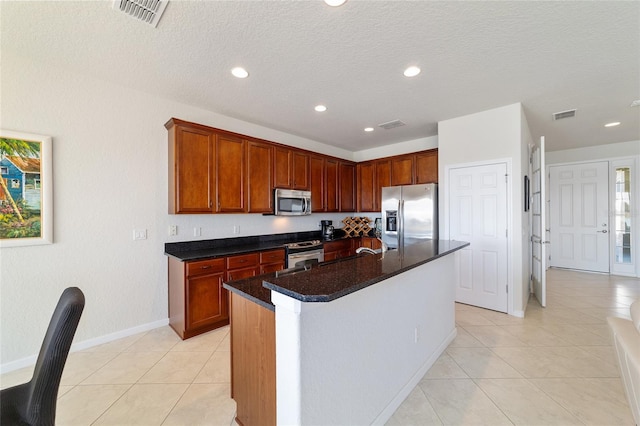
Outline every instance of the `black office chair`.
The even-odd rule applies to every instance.
[[[59,386],[65,364],[85,303],[84,295],[80,289],[75,287],[71,287],[64,290],[59,300],[49,324],[46,334],[41,347],[32,378],[29,382],[9,388],[0,391],[0,425],[36,425],[41,426],[54,425],[55,421],[56,405]]]

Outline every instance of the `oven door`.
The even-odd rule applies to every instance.
[[[318,250],[304,251],[305,252],[291,253],[289,254],[287,260],[287,268],[289,269],[298,267],[302,267],[319,263],[324,261],[324,249],[316,249]]]

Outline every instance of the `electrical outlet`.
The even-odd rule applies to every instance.
[[[178,228],[177,225],[170,225],[169,228],[169,236],[176,236],[178,232]]]
[[[133,239],[136,240],[146,240],[147,238],[147,230],[145,229],[134,229],[133,232]]]
[[[233,233],[235,234],[239,234],[240,232],[240,226],[234,225],[233,228]]]
[[[194,227],[193,230],[194,236],[196,237],[201,236],[201,227]]]
[[[419,330],[417,325],[414,330],[414,343],[418,343],[419,339]]]

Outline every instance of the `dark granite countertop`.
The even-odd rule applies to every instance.
[[[467,242],[443,240],[429,240],[407,246],[400,250],[392,250],[378,254],[362,253],[358,255],[333,261],[324,262],[308,270],[264,274],[256,277],[224,283],[224,288],[241,295],[271,310],[276,309],[271,302],[271,290],[281,293],[304,302],[328,302],[344,296],[468,246]]]
[[[266,250],[282,248],[288,243],[312,240],[322,240],[322,235],[320,231],[306,231],[303,232],[232,238],[192,241],[169,243],[165,243],[165,255],[171,256],[183,261],[189,261],[262,251]],[[345,236],[337,236],[333,240],[349,238]],[[327,242],[332,240],[323,240]]]

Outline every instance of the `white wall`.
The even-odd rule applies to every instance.
[[[525,233],[529,232],[527,216],[523,211],[523,177],[528,171],[528,150],[527,145],[531,140],[521,104],[514,104],[440,122],[438,126],[439,130],[439,182],[441,182],[441,195],[447,192],[447,180],[445,172],[447,166],[466,164],[509,160],[511,165],[509,194],[510,202],[508,214],[509,244],[509,252],[512,256],[509,260],[509,313],[520,316],[524,314],[529,291],[528,280],[523,278],[529,276],[529,263],[524,251],[528,250]],[[448,219],[445,215],[443,201],[439,207],[440,218],[440,233],[446,240],[449,236]]]
[[[256,215],[167,215],[167,132],[163,124],[172,117],[196,122],[352,160],[352,154],[343,150],[125,88],[60,69],[46,67],[3,52],[2,77],[1,125],[3,129],[53,136],[54,216],[54,245],[0,249],[0,343],[0,365],[6,370],[33,362],[38,351],[53,309],[63,289],[69,286],[78,286],[85,292],[86,306],[74,342],[85,342],[146,325],[156,326],[167,320],[167,278],[164,242],[315,230],[320,219],[332,219],[337,226],[346,214],[314,214],[308,217],[284,218]],[[148,240],[132,241],[133,228],[148,229]],[[168,237],[169,224],[178,224],[178,237]],[[202,237],[193,237],[193,227],[202,227]],[[240,235],[233,235],[233,225],[240,225]]]
[[[574,149],[546,152],[545,158],[547,166],[551,164],[568,163],[607,159],[621,157],[630,157],[640,155],[640,140],[636,141],[632,141],[612,144],[601,145]]]
[[[403,142],[385,146],[379,147],[358,151],[353,154],[353,159],[358,162],[391,156],[404,154],[436,148],[438,148],[438,136],[432,136],[430,137],[422,138]]]

